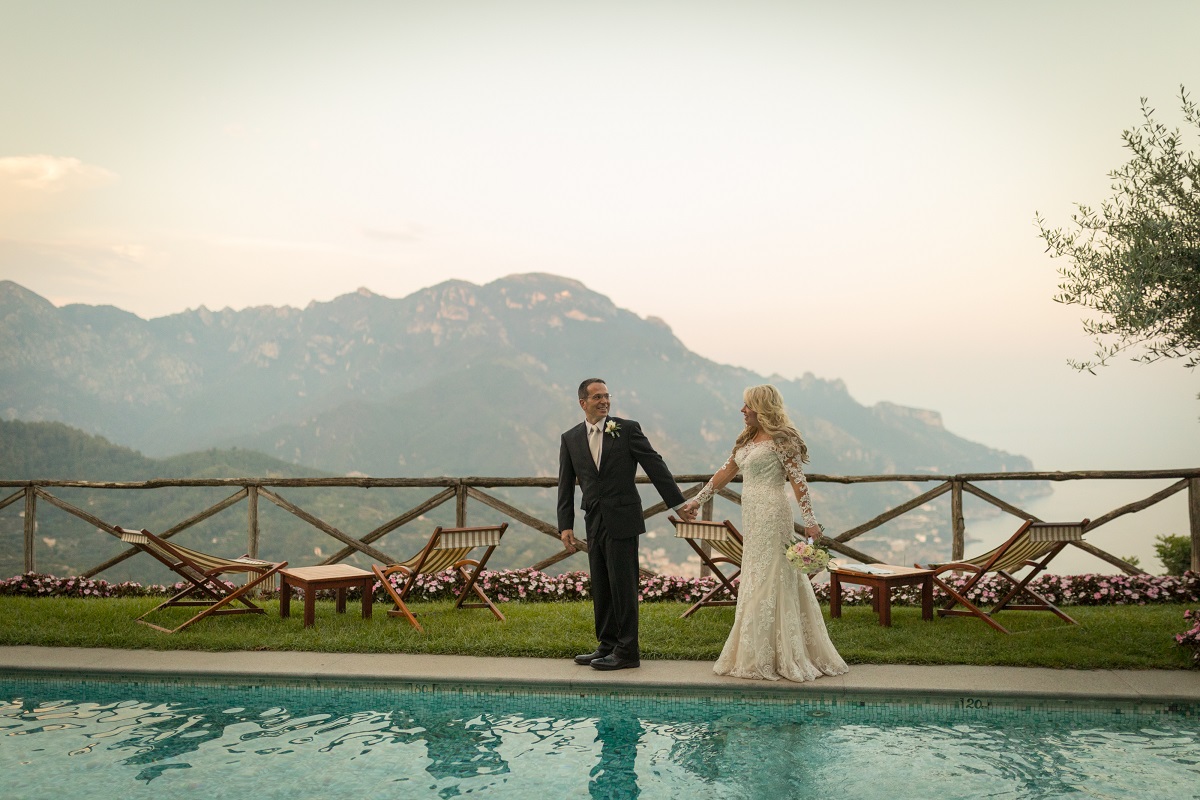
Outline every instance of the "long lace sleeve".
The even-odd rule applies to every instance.
[[[713,497],[715,493],[729,483],[739,472],[732,453],[719,471],[713,475],[703,488],[692,500],[698,507]]]
[[[776,442],[775,448],[781,460],[787,479],[791,484],[799,506],[805,527],[813,527],[818,525],[817,521],[813,512],[808,484],[803,472],[799,443],[787,439]]]

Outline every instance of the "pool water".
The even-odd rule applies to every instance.
[[[136,798],[457,798],[723,798],[1200,798],[1200,707],[1160,705],[1120,706],[967,698],[928,700],[868,697],[692,696],[633,694],[533,693],[513,688],[287,682],[270,685],[33,676],[0,680],[0,797],[9,800],[86,796]]]

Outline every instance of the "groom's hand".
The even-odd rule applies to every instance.
[[[561,531],[560,538],[566,550],[570,553],[576,553],[579,549],[579,543],[574,535],[573,530],[568,529]]]
[[[697,514],[696,507],[690,503],[682,505],[677,511],[685,522],[691,522],[695,521]]]

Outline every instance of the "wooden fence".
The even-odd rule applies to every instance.
[[[258,512],[261,498],[287,511],[339,542],[343,546],[321,563],[338,563],[356,551],[382,563],[397,563],[403,560],[374,546],[377,541],[442,504],[455,501],[457,526],[467,524],[468,501],[474,501],[558,541],[557,524],[536,517],[483,490],[498,488],[553,488],[558,484],[554,478],[493,478],[481,477],[397,478],[387,479],[344,477],[340,478],[186,479],[120,483],[61,480],[25,481],[0,481],[0,490],[16,489],[0,501],[0,509],[24,500],[24,571],[36,571],[35,542],[37,507],[43,501],[81,519],[110,535],[118,536],[112,524],[54,495],[51,490],[61,488],[144,490],[172,487],[236,487],[234,494],[159,533],[166,539],[245,500],[247,511],[247,553],[258,555],[260,534]],[[836,552],[864,562],[887,561],[852,547],[852,540],[949,492],[952,540],[951,559],[962,559],[966,533],[962,501],[967,492],[1020,519],[1038,518],[980,488],[977,483],[998,481],[1175,480],[1171,485],[1140,500],[1118,507],[1094,519],[1085,530],[1091,531],[1122,516],[1140,511],[1187,489],[1191,545],[1191,570],[1200,571],[1200,468],[1179,470],[978,473],[947,476],[930,474],[839,476],[814,474],[807,477],[812,484],[934,483],[933,487],[859,525],[835,534],[827,532],[821,544]],[[277,494],[276,489],[321,487],[390,488],[424,488],[436,490],[429,498],[358,538],[332,525]],[[1138,567],[1085,541],[1071,543],[1129,574],[1145,574]],[[91,578],[139,552],[132,547],[82,573]],[[676,475],[679,485],[692,484],[683,494],[690,498],[699,492],[709,475]],[[570,554],[563,550],[530,566],[540,570],[567,558]],[[647,519],[669,510],[661,502],[645,510]],[[741,496],[728,486],[719,495],[740,505]],[[703,518],[712,519],[712,499],[703,508]]]

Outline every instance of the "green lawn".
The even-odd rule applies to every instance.
[[[318,602],[315,628],[302,628],[302,605],[293,603],[291,618],[280,620],[276,600],[263,603],[268,613],[206,620],[172,636],[135,623],[134,619],[157,603],[155,599],[89,599],[0,597],[0,645],[23,645],[200,650],[255,650],[456,654],[563,658],[593,649],[591,603],[511,603],[501,606],[508,620],[500,624],[485,610],[453,610],[451,603],[416,603],[412,606],[428,632],[420,635],[401,619],[389,617],[379,603],[371,620],[361,620],[358,604],[351,602],[345,615],[336,615],[332,602]],[[1070,607],[1066,609],[1081,625],[1069,626],[1047,613],[1008,612],[1000,618],[1013,635],[998,634],[977,620],[956,617],[923,622],[918,608],[893,608],[893,628],[881,628],[869,607],[845,607],[841,620],[827,620],[834,643],[849,663],[958,664],[1130,669],[1135,668],[1188,669],[1190,653],[1175,645],[1173,635],[1184,630],[1183,605]],[[704,609],[685,621],[678,618],[686,606],[678,603],[653,603],[640,606],[642,656],[647,659],[713,660],[718,654],[734,617],[732,608]],[[183,609],[175,609],[158,619],[160,624],[187,619]]]

